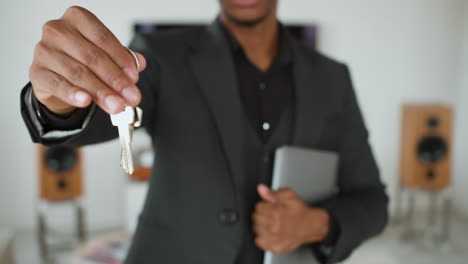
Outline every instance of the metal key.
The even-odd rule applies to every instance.
[[[131,146],[133,134],[134,127],[138,127],[141,125],[142,117],[142,110],[137,107],[135,108],[127,106],[123,112],[111,116],[111,120],[113,125],[118,127],[118,131],[121,145],[121,160],[120,164],[123,169],[127,174],[131,174],[134,172],[134,168],[132,152]]]

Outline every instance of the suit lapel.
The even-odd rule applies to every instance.
[[[224,152],[226,158],[234,181],[234,185],[240,190],[241,181],[243,172],[242,149],[242,112],[240,95],[239,94],[237,81],[235,75],[235,70],[228,44],[218,23],[220,23],[215,21],[212,25],[208,26],[206,31],[194,46],[196,52],[190,56],[190,61],[191,65],[200,87],[210,109],[218,129]]]
[[[325,75],[319,67],[314,55],[298,42],[290,37],[290,42],[292,47],[293,57],[293,75],[295,83],[295,117],[293,137],[293,144],[312,148],[317,146],[318,141],[322,131],[324,118],[327,114],[327,110],[330,109],[327,98],[328,94]]]

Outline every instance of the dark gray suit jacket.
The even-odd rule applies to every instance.
[[[243,229],[251,227],[246,224],[249,216],[243,209],[240,185],[243,169],[241,121],[242,109],[234,68],[228,45],[217,23],[204,28],[152,35],[137,35],[130,47],[144,54],[148,62],[148,67],[142,74],[138,85],[143,95],[144,127],[152,138],[156,155],[149,190],[127,263],[135,264],[158,263],[209,264],[232,263],[241,248]],[[340,231],[340,235],[328,263],[332,263],[344,259],[363,241],[381,232],[387,221],[387,198],[368,140],[368,136],[346,66],[330,59],[292,39],[293,43],[293,70],[296,99],[293,145],[336,151],[340,153],[340,160],[338,181],[339,194],[316,205],[327,209],[336,218]],[[97,108],[88,126],[80,133],[65,140],[46,140],[40,137],[24,104],[22,112],[34,142],[49,144],[64,143],[79,146],[102,142],[117,137],[116,129],[111,125],[109,116]],[[233,209],[241,213],[240,221],[233,224],[225,224],[218,218],[224,209]]]

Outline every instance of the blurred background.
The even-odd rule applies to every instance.
[[[468,113],[468,0],[359,0],[349,1],[327,0],[280,0],[279,17],[286,24],[316,25],[318,29],[317,50],[345,63],[350,67],[361,108],[371,134],[370,140],[391,200],[390,209],[394,217],[397,197],[402,197],[403,213],[411,200],[403,197],[413,197],[416,201],[411,229],[402,219],[396,219],[386,232],[357,251],[348,263],[420,263],[442,263],[466,263],[467,256],[463,257],[463,242],[468,226],[468,150],[467,145],[468,123],[465,119]],[[39,263],[39,251],[37,243],[38,174],[37,147],[32,144],[20,114],[20,90],[28,81],[28,73],[35,45],[40,39],[42,25],[48,20],[60,17],[68,6],[75,5],[83,6],[98,16],[124,44],[131,40],[135,23],[188,24],[204,24],[214,20],[218,10],[218,2],[214,0],[159,0],[69,1],[1,0],[0,5],[0,31],[2,35],[0,46],[0,69],[2,97],[0,152],[0,254],[10,248],[16,263]],[[425,228],[432,192],[410,190],[411,196],[398,195],[402,122],[401,106],[408,103],[444,104],[453,110],[453,127],[450,162],[452,166],[450,176],[453,183],[442,191],[450,196],[451,209],[436,214],[450,214],[452,237],[442,243],[423,235],[420,240],[417,231],[408,236],[409,229],[429,231]],[[85,220],[90,240],[96,241],[112,233],[120,238],[131,232],[145,192],[146,182],[129,179],[119,167],[120,147],[117,140],[83,149],[83,173],[84,193],[81,200],[85,213]],[[54,204],[45,209],[48,223],[66,234],[73,232],[75,217],[70,206]],[[140,130],[135,137],[135,150],[143,150],[150,140]],[[67,263],[69,253],[65,253],[66,257],[55,259],[59,263]],[[78,243],[71,251],[75,253],[87,243]]]

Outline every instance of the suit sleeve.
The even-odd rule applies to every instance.
[[[83,115],[83,111],[78,111],[74,113],[67,119],[57,117],[55,118],[49,113],[45,119],[38,110],[34,106],[34,96],[32,93],[32,86],[29,84],[23,88],[21,95],[21,112],[33,142],[51,146],[51,145],[64,144],[76,147],[104,142],[118,137],[117,129],[112,124],[109,115],[101,109],[93,104],[87,111],[88,115],[84,118],[77,115]],[[157,98],[157,94],[156,90],[159,83],[159,66],[153,58],[151,50],[144,36],[137,35],[130,45],[131,49],[144,55],[147,61],[147,68],[140,75],[139,81],[137,84],[142,94],[142,101],[140,106],[143,110],[143,122],[142,126],[148,131],[153,131],[152,115],[154,111]],[[73,124],[73,129],[68,129],[70,123],[70,119],[79,120],[80,124]]]
[[[379,171],[368,141],[368,133],[361,113],[358,104],[348,69],[344,66],[346,86],[346,93],[341,115],[342,133],[339,148],[340,159],[338,173],[338,195],[321,202],[318,206],[327,210],[339,226],[339,235],[331,252],[321,263],[334,263],[344,260],[364,241],[382,232],[387,223],[388,214],[387,210],[388,200],[384,186],[380,180]]]

